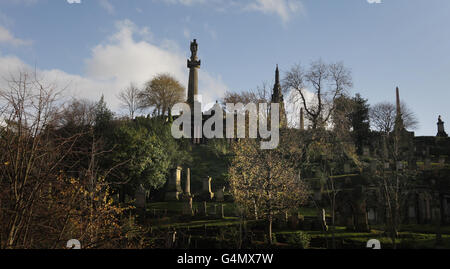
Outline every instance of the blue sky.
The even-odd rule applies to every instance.
[[[69,4],[67,0],[0,0],[0,73],[13,72],[23,67],[37,67],[45,77],[68,87],[73,95],[96,100],[102,93],[113,108],[117,108],[116,93],[131,82],[142,84],[157,73],[170,72],[186,85],[187,79],[186,59],[189,54],[189,41],[195,37],[199,43],[199,56],[203,62],[200,77],[200,91],[206,101],[213,102],[227,90],[236,91],[252,89],[266,81],[272,84],[275,65],[279,64],[282,73],[298,62],[305,64],[320,58],[327,62],[342,61],[353,72],[354,86],[350,94],[359,92],[373,104],[382,101],[394,101],[396,85],[400,87],[402,99],[418,114],[420,125],[416,135],[435,135],[437,118],[440,113],[444,120],[450,119],[450,0],[384,0],[379,3],[368,3],[372,0],[133,0],[83,0],[79,3]]]

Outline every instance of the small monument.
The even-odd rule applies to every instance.
[[[438,128],[437,138],[438,137],[448,137],[448,135],[445,131],[444,123],[441,118],[441,116],[439,116],[438,119],[438,124],[437,122]]]
[[[203,180],[203,184],[202,193],[201,195],[202,199],[207,200],[205,201],[210,201],[214,198],[214,194],[211,190],[211,184],[212,178],[208,176],[208,177]]]
[[[182,198],[185,203],[184,202],[183,213],[184,215],[188,215],[192,216],[194,215],[193,206],[193,195],[191,194],[190,185],[190,168],[187,168],[186,171],[186,175],[185,190],[182,196]]]
[[[182,194],[181,181],[181,175],[182,169],[181,167],[177,167],[177,168],[172,170],[171,176],[169,179],[165,196],[165,200],[168,201],[178,201],[180,197],[180,194]]]
[[[225,187],[221,188],[215,192],[214,196],[216,201],[218,202],[222,202],[224,201],[224,197]]]
[[[141,184],[136,191],[135,194],[135,206],[137,210],[141,212],[145,215],[146,207],[146,192],[143,186]]]

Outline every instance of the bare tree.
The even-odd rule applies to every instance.
[[[250,139],[245,139],[234,145],[235,157],[230,168],[230,186],[237,203],[248,214],[254,214],[262,219],[268,220],[269,238],[272,245],[272,225],[276,215],[285,213],[290,210],[295,210],[306,201],[308,192],[305,184],[298,176],[292,164],[288,163],[281,151],[272,150],[260,150],[257,141]]]
[[[372,127],[378,131],[383,133],[388,134],[394,130],[395,123],[397,115],[396,116],[397,112],[395,104],[388,102],[382,102],[377,104],[370,108],[369,116]],[[406,129],[413,130],[418,127],[418,120],[416,115],[403,101],[401,104],[401,110],[403,122]]]
[[[62,103],[59,90],[56,86],[46,84],[34,73],[24,71],[10,77],[5,88],[0,88],[0,118],[2,122],[0,129],[0,209],[0,248],[63,248],[68,239],[75,238],[90,243],[83,245],[88,248],[105,246],[120,237],[118,216],[124,211],[112,204],[109,190],[104,180],[100,179],[89,185],[81,178],[70,177],[70,168],[75,166],[81,159],[68,157],[73,154],[78,155],[78,143],[84,134],[77,127],[91,122],[85,106],[77,103],[67,106]],[[98,151],[93,148],[87,158],[90,164],[94,164],[93,158]],[[83,177],[94,175],[95,167],[89,166],[88,172]],[[70,107],[79,112],[62,111]],[[68,128],[63,130],[63,125]]]
[[[128,110],[130,118],[134,120],[135,113],[139,110],[141,106],[139,96],[140,91],[132,82],[129,86],[118,94],[118,97],[121,103],[122,107]]]
[[[162,74],[158,75],[150,81],[146,83],[145,89],[141,92],[139,96],[140,102],[142,108],[153,108],[156,115],[160,116],[169,114],[171,109],[176,103],[183,102],[185,99],[185,89],[180,82],[177,81],[172,75],[168,74]]]
[[[335,109],[335,100],[345,93],[348,89],[352,87],[352,83],[351,72],[341,63],[337,63],[327,64],[320,60],[311,63],[309,70],[305,70],[300,64],[294,66],[286,75],[284,79],[284,88],[294,90],[298,95],[298,99],[293,101],[301,103],[308,119],[311,123],[312,129],[326,126]],[[313,96],[312,101],[308,96],[312,94]]]

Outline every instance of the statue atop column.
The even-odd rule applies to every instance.
[[[188,94],[187,103],[191,106],[191,110],[193,108],[195,100],[195,96],[198,95],[198,69],[200,68],[201,64],[201,60],[199,60],[197,56],[198,48],[198,44],[195,38],[191,44],[190,48],[191,52],[191,57],[187,61],[187,66],[190,70],[189,73]]]
[[[442,119],[440,115],[438,118],[438,124],[437,122],[438,127],[438,131],[437,136],[440,137],[448,137],[448,135],[445,131],[444,122],[443,123]]]

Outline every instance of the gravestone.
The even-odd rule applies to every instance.
[[[219,202],[223,202],[224,200],[224,193],[225,187],[222,188],[216,191],[216,193],[214,195],[216,201]]]
[[[205,200],[202,204],[202,214],[205,216],[209,215],[208,214],[207,209],[207,203]]]
[[[328,228],[326,220],[326,213],[325,209],[322,209],[318,214],[319,222],[321,226],[323,231],[328,231]]]
[[[193,216],[194,214],[193,205],[193,201],[192,197],[185,197],[184,200],[183,211],[183,215],[189,216]]]
[[[180,197],[180,194],[182,194],[181,183],[181,173],[182,169],[181,167],[177,167],[177,168],[172,170],[171,175],[169,179],[165,195],[165,200],[168,201],[178,201]]]
[[[207,201],[211,201],[214,197],[214,193],[211,190],[211,184],[212,178],[210,177],[208,177],[204,179],[203,182],[202,194],[201,194],[203,199]]]
[[[135,194],[135,206],[138,211],[145,214],[146,206],[146,192],[142,185],[140,185],[136,191]]]
[[[186,172],[185,190],[182,196],[184,202],[183,209],[183,215],[192,216],[194,215],[193,204],[193,195],[191,194],[190,185],[190,168],[188,168],[187,167]]]
[[[369,224],[375,224],[376,222],[376,212],[374,208],[370,208],[368,211],[368,216]]]

